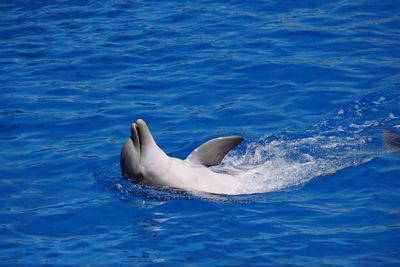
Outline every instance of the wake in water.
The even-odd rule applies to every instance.
[[[362,164],[384,153],[390,152],[390,148],[384,146],[383,133],[383,128],[400,128],[399,111],[398,104],[400,99],[399,95],[381,96],[383,95],[374,94],[345,108],[338,111],[336,116],[331,120],[322,122],[311,130],[301,134],[287,130],[276,135],[266,136],[256,143],[251,143],[247,145],[244,152],[227,155],[221,166],[213,168],[241,178],[242,186],[242,194],[249,194],[275,191],[302,184],[316,177],[331,174],[345,168]]]
[[[301,133],[287,129],[272,135],[264,136],[257,142],[250,143],[235,151],[228,154],[219,166],[211,167],[215,172],[222,172],[239,177],[241,183],[240,194],[251,194],[277,191],[305,183],[316,177],[332,174],[342,169],[364,163],[383,153],[390,152],[390,148],[384,146],[383,135],[383,128],[400,128],[400,113],[398,105],[400,99],[400,95],[380,92],[382,94],[372,94],[338,111],[332,119],[324,121],[307,131]],[[133,184],[129,181],[119,177],[117,181],[113,178],[119,170],[119,165],[114,168],[108,168],[95,174],[96,178],[106,185],[108,189],[118,190],[122,199],[128,199],[131,194],[153,199],[174,199],[191,198],[192,195],[181,190],[148,186],[138,183]]]
[[[318,136],[303,138],[292,141],[288,140],[273,141],[269,142],[264,140],[260,143],[252,143],[247,146],[244,155],[236,154],[227,156],[223,163],[222,170],[227,173],[240,177],[242,184],[242,194],[247,194],[276,191],[304,183],[316,177],[324,175],[332,174],[341,169],[367,162],[380,153],[379,149],[368,151],[362,151],[358,150],[360,146],[367,146],[372,142],[372,138],[368,137],[341,138],[318,135]]]

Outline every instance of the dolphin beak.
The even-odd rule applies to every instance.
[[[128,139],[124,144],[121,151],[120,156],[120,162],[122,174],[123,176],[135,178],[137,177],[141,177],[140,162],[141,154],[140,149],[141,151],[141,141],[139,128],[136,123],[131,123],[131,135]]]
[[[131,138],[136,149],[138,149],[140,152],[140,147],[141,143],[140,140],[139,125],[138,127],[137,123],[132,123],[131,126]]]

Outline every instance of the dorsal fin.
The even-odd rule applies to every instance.
[[[193,151],[191,153],[186,160],[190,161],[190,162],[203,165],[207,167],[214,166],[218,165],[222,161],[224,157],[230,150],[243,141],[243,137],[237,136],[228,136],[226,137],[221,137],[210,140],[204,143]]]

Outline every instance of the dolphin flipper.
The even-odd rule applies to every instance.
[[[225,137],[221,137],[210,140],[204,143],[193,151],[191,153],[186,160],[194,163],[203,165],[207,167],[211,166],[215,166],[220,164],[224,157],[230,150],[243,141],[243,137],[237,136],[229,136]]]
[[[386,146],[395,151],[396,152],[400,152],[400,133],[398,133],[392,130],[388,129],[384,129],[384,139]]]

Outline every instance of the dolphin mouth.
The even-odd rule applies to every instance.
[[[140,133],[140,129],[137,123],[134,124],[134,126],[136,131],[136,135],[138,136],[136,136],[138,140],[140,146],[142,142],[141,141]]]
[[[132,123],[131,128],[131,138],[135,147],[140,151],[141,149],[141,143],[142,145],[140,134],[140,128],[138,124],[136,123]]]

